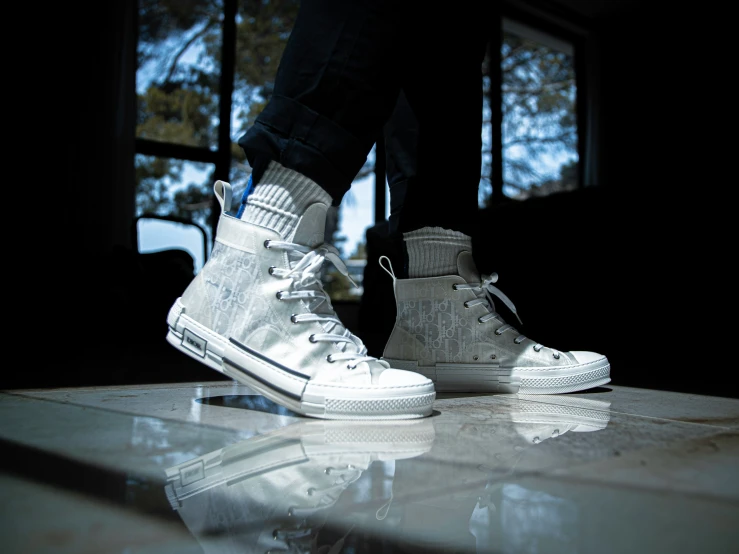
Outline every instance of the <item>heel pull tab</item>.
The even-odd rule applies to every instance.
[[[394,273],[391,261],[388,257],[383,255],[379,259],[379,265],[391,276],[393,280],[394,285],[396,281],[396,277]],[[382,261],[387,260],[388,267],[386,267]]]
[[[228,182],[217,180],[214,185],[214,191],[221,207],[221,213],[227,213],[231,207],[232,197],[232,187]]]

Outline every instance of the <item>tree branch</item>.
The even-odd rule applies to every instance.
[[[172,78],[178,62],[190,46],[196,42],[199,39],[206,35],[209,30],[215,25],[215,21],[210,21],[198,32],[187,41],[184,44],[176,54],[171,63],[166,77],[164,83],[169,82]]]

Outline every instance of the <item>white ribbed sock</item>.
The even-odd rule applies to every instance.
[[[457,231],[449,230],[439,227],[425,227],[418,230],[402,234],[408,255],[408,277],[412,278],[454,275],[458,274],[457,259],[460,252],[466,250],[472,252],[472,244],[471,237]]]
[[[310,205],[319,202],[330,206],[332,202],[331,196],[315,182],[298,172],[287,168],[275,161],[271,161],[262,177],[247,198],[245,210],[241,216],[242,220],[272,229],[280,234],[285,240],[289,240],[299,221],[300,217]]]

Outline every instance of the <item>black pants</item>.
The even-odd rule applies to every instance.
[[[487,40],[485,29],[492,21],[485,12],[489,3],[461,3],[450,8],[424,9],[427,4],[406,0],[303,0],[278,70],[273,94],[267,105],[239,143],[253,169],[253,182],[257,184],[270,159],[314,179],[339,204],[378,138],[385,132],[388,146],[389,182],[405,186],[391,188],[391,195],[404,194],[399,220],[401,233],[427,226],[438,226],[473,234],[470,225],[476,210],[481,161],[482,86],[481,71]]]

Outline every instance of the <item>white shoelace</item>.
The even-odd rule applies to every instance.
[[[454,290],[471,290],[478,298],[465,302],[465,307],[471,307],[477,305],[484,305],[490,313],[478,318],[478,322],[484,323],[492,319],[495,319],[504,324],[496,330],[495,335],[501,335],[507,331],[519,332],[513,326],[505,322],[501,315],[496,312],[494,308],[493,295],[502,301],[517,318],[520,323],[523,324],[512,301],[499,289],[494,284],[498,279],[498,273],[493,273],[488,276],[483,275],[480,284],[454,284]],[[514,340],[515,344],[520,344],[526,337],[519,333]],[[537,353],[545,346],[537,342],[533,348]],[[559,359],[560,355],[559,351],[552,349],[553,355],[555,359]],[[484,297],[480,296],[484,293]]]
[[[292,323],[317,322],[328,332],[310,335],[310,341],[314,343],[321,342],[330,342],[336,344],[339,351],[326,356],[329,363],[344,360],[348,361],[347,369],[354,369],[362,362],[377,360],[377,358],[367,355],[367,348],[359,338],[348,330],[338,318],[332,308],[329,297],[323,288],[320,279],[320,271],[324,261],[328,260],[356,287],[337,249],[331,245],[323,244],[315,248],[284,241],[266,241],[264,247],[287,250],[291,261],[292,270],[270,267],[270,274],[278,278],[291,279],[292,283],[289,290],[278,291],[277,296],[278,300],[305,300],[308,308],[313,313],[295,314],[291,316]],[[323,305],[323,311],[317,311]]]

